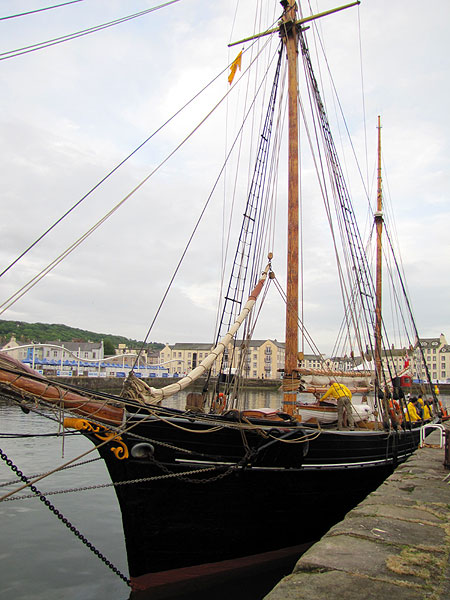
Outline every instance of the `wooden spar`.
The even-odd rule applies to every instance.
[[[282,3],[285,9],[280,30],[283,35],[287,53],[288,67],[288,100],[289,130],[288,191],[288,229],[287,252],[286,324],[285,335],[285,364],[284,379],[290,379],[297,376],[296,372],[298,357],[298,278],[299,244],[298,221],[299,207],[298,164],[298,137],[297,72],[298,40],[296,21],[296,6],[295,1],[289,0],[289,2]],[[292,392],[285,391],[283,402],[283,410],[292,415],[294,411],[297,389]]]
[[[283,39],[286,47],[288,66],[289,143],[288,180],[288,238],[287,263],[286,314],[284,388],[283,410],[290,414],[294,413],[296,398],[295,384],[298,379],[297,369],[298,357],[298,275],[299,241],[298,222],[299,206],[298,161],[299,152],[298,147],[298,111],[297,96],[298,90],[297,69],[298,47],[298,29],[302,24],[360,4],[359,0],[337,8],[297,20],[296,15],[297,8],[295,0],[281,0],[284,12],[278,27],[229,44],[231,46],[258,38],[278,31]]]
[[[302,391],[305,393],[314,394],[318,393],[322,396],[329,389],[329,385],[321,386],[316,386],[310,385],[305,387]],[[351,391],[352,395],[357,394],[367,394],[373,390],[373,388],[369,386],[361,386],[357,387],[353,386],[346,386]]]
[[[43,377],[27,366],[4,354],[0,353],[0,384],[8,388],[17,395],[27,398],[41,399],[47,402],[66,408],[72,412],[81,416],[90,417],[108,424],[121,425],[125,419],[125,408],[115,406],[74,392]],[[251,292],[245,304],[232,327],[203,361],[187,375],[178,382],[159,389],[148,387],[149,391],[154,398],[166,398],[183,389],[196,380],[210,368],[214,362],[225,350],[242,324],[246,320],[258,298],[269,273],[271,267],[269,263],[264,270],[259,280]]]
[[[124,422],[124,408],[110,405],[105,401],[94,400],[89,397],[71,391],[62,386],[48,380],[16,360],[4,354],[0,354],[1,365],[0,372],[0,383],[12,390],[16,394],[25,398],[33,398],[38,401],[42,400],[69,410],[81,416],[90,417],[107,424],[120,425]]]
[[[301,25],[312,21],[322,17],[327,16],[346,9],[352,7],[359,5],[361,3],[360,0],[356,0],[356,1],[346,5],[317,14],[302,18],[296,21],[296,25]],[[228,47],[230,47],[244,43],[256,39],[273,34],[280,31],[280,27],[276,27],[265,31],[261,33],[247,37],[243,39],[228,44]]]
[[[297,9],[295,0],[281,0],[284,12],[278,27],[228,45],[231,46],[258,38],[278,31],[283,39],[286,47],[288,66],[289,143],[288,180],[288,223],[286,313],[284,387],[283,410],[292,415],[295,410],[296,395],[298,388],[295,384],[298,379],[297,367],[298,359],[298,275],[299,241],[298,223],[299,205],[298,164],[298,115],[297,92],[298,88],[297,73],[298,43],[298,28],[304,23],[359,4],[359,0],[338,8],[298,20],[296,18]]]
[[[235,322],[224,336],[211,351],[204,360],[184,377],[175,383],[159,388],[149,387],[148,390],[152,397],[156,399],[160,399],[167,398],[184,389],[187,387],[210,369],[219,356],[223,354],[244,321],[245,321],[252,310],[262,289],[272,265],[268,263],[259,280],[251,292],[246,303],[242,309]],[[269,254],[269,260],[273,257]]]
[[[376,382],[377,387],[381,386],[382,368],[382,346],[381,342],[382,336],[382,233],[383,229],[382,200],[382,182],[381,159],[381,125],[380,116],[378,116],[378,158],[377,181],[377,207],[374,219],[376,230],[376,292],[375,315],[375,365],[377,377]]]

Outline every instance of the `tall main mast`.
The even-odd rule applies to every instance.
[[[288,148],[289,152],[288,165],[288,228],[287,251],[287,272],[285,346],[285,367],[284,376],[288,381],[297,379],[298,349],[298,299],[299,230],[298,226],[299,216],[299,193],[298,170],[299,153],[298,126],[298,109],[297,96],[298,82],[297,77],[298,37],[296,21],[296,4],[294,0],[285,0],[282,4],[285,10],[280,26],[280,32],[283,37],[286,48],[288,64],[288,113],[289,117]],[[295,389],[285,391],[283,403],[284,411],[293,414],[296,399],[297,385],[287,386]]]
[[[298,170],[299,160],[298,96],[298,31],[303,24],[360,4],[360,0],[356,0],[349,4],[297,20],[297,6],[295,0],[281,0],[284,12],[277,27],[230,44],[232,46],[278,32],[285,42],[288,64],[288,104],[289,128],[288,189],[288,218],[286,315],[284,389],[283,409],[290,414],[294,413],[298,383],[298,303],[299,293],[298,289],[299,237],[299,174]]]

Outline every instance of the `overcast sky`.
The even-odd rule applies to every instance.
[[[183,0],[173,5],[125,23],[68,42],[0,61],[1,134],[0,271],[5,267],[193,95],[228,65],[240,48],[228,50],[227,43],[272,25],[281,12],[278,1]],[[450,2],[434,0],[427,5],[431,16],[425,17],[423,3],[416,0],[363,0],[360,6],[323,19],[321,26],[327,57],[371,197],[375,204],[376,116],[382,116],[384,184],[388,208],[395,216],[396,232],[419,331],[424,338],[450,333],[449,158]],[[115,213],[99,230],[6,312],[0,318],[36,322],[56,323],[143,340],[194,224],[219,171],[225,152],[224,119],[233,120],[225,110],[200,131],[198,141],[191,141]],[[148,144],[0,280],[1,303],[62,252],[147,176],[228,88],[226,71],[212,92]],[[203,241],[195,242],[149,340],[172,343],[186,341],[207,342],[212,341],[219,276],[215,248],[221,246],[220,201],[212,202],[199,232]],[[0,53],[7,52],[104,23],[156,6],[155,0],[84,0],[68,6],[0,22]],[[309,303],[308,328],[326,353],[334,342],[329,317],[334,316],[335,306],[327,306],[329,281],[322,266],[328,261],[319,248],[311,286],[320,296]],[[269,299],[265,317],[256,330],[257,337],[284,340],[284,316],[275,299]],[[2,4],[1,18],[57,3],[13,0]],[[330,0],[313,0],[314,13],[337,6]],[[283,277],[284,259],[276,257],[274,267]],[[261,5],[257,23],[252,15]],[[341,132],[335,138],[339,150]],[[237,87],[234,102],[240,101]]]

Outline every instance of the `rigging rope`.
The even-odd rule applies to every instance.
[[[227,164],[237,143],[241,136],[245,124],[255,103],[271,64],[276,54],[274,54],[264,76],[263,80],[260,84],[254,97],[245,115],[232,144],[231,145],[224,162],[214,182],[213,186],[190,236],[181,256],[177,264],[162,298],[144,339],[141,347],[137,355],[134,363],[132,369],[134,369],[149,337],[160,312],[183,261],[188,249],[204,215],[219,182],[225,170]],[[264,49],[267,44],[266,43],[253,60],[243,74],[247,73],[252,65],[257,59]],[[230,93],[230,89],[220,102]]]
[[[8,457],[0,448],[0,457],[17,475],[22,481],[26,482],[26,485],[21,488],[29,486],[32,491],[45,505],[48,509],[56,515],[63,525],[64,525],[85,545],[107,566],[126,583],[130,586],[130,580],[116,567],[82,534],[80,532],[57,508],[53,506],[43,493],[33,484],[28,479]]]
[[[38,9],[33,10],[12,15],[0,17],[0,21],[16,18],[33,14],[53,9],[66,6],[80,2],[85,0],[72,0],[70,1],[55,5]]]
[[[104,177],[74,204],[30,245],[12,262],[0,273],[0,278],[4,275],[48,234],[86,199],[133,156],[141,149],[166,126],[179,115],[195,100],[223,75],[229,69],[230,65],[228,65],[223,69],[183,105],[170,117],[157,128],[129,154],[110,171]],[[244,51],[247,52],[251,47]]]
[[[196,126],[191,132],[186,135],[183,139],[153,170],[104,216],[79,238],[74,242],[62,253],[0,305],[0,314],[2,314],[12,306],[18,300],[23,296],[58,265],[102,225],[131,197],[167,162],[171,159],[174,154],[182,147],[216,110],[234,88],[233,86],[216,104],[210,111]],[[246,74],[258,57],[258,54],[244,72]],[[210,199],[211,195],[206,202],[205,209]],[[222,173],[223,167],[220,173]]]
[[[321,128],[326,151],[326,157],[335,196],[336,208],[336,213],[341,231],[347,239],[347,245],[343,244],[343,248],[349,265],[347,269],[349,281],[353,283],[352,287],[356,285],[359,292],[358,299],[366,315],[366,330],[367,340],[371,343],[372,337],[371,332],[374,328],[375,311],[374,302],[374,286],[371,278],[360,235],[355,219],[350,197],[343,176],[342,171],[334,144],[326,113],[312,68],[309,52],[304,37],[300,31],[299,37],[309,83],[316,101],[316,109]],[[355,323],[355,332],[358,330]]]
[[[35,44],[6,52],[0,53],[0,60],[5,60],[49,47],[84,36],[89,34],[94,33],[145,15],[178,2],[181,0],[169,0],[169,1],[146,10],[99,25],[90,28]]]
[[[241,306],[247,280],[247,274],[251,257],[255,258],[255,252],[252,248],[253,237],[256,229],[256,238],[261,225],[261,219],[260,212],[265,186],[273,120],[282,56],[282,46],[280,46],[278,60],[269,103],[257,153],[253,174],[242,223],[229,281],[217,334],[217,340],[221,337],[224,329],[228,329],[232,321]],[[254,266],[248,283],[251,287],[256,280],[256,271]]]

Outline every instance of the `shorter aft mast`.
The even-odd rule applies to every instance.
[[[376,274],[375,313],[374,352],[376,377],[375,384],[375,393],[377,394],[382,385],[383,378],[382,365],[382,235],[383,229],[382,184],[381,159],[381,123],[380,116],[378,116],[378,144],[377,179],[377,207],[374,217],[376,233]]]

